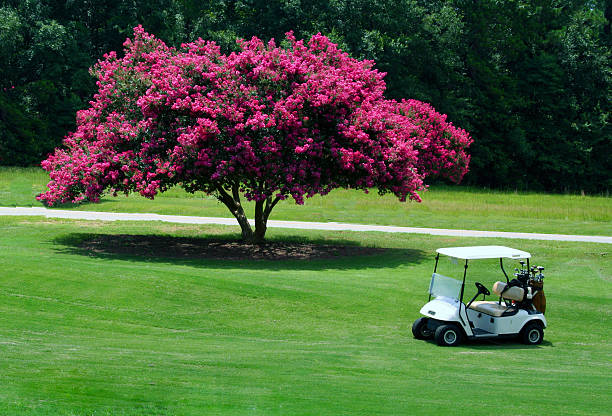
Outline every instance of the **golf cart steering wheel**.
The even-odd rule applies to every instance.
[[[475,286],[477,287],[479,293],[481,293],[487,296],[491,295],[490,294],[490,292],[485,286],[478,282],[475,282]]]

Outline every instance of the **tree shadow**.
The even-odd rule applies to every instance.
[[[300,236],[283,236],[275,237],[262,244],[247,244],[238,239],[235,234],[200,237],[183,237],[166,235],[83,233],[71,233],[52,240],[58,252],[107,259],[141,262],[155,262],[180,264],[198,267],[230,268],[243,267],[255,269],[283,270],[288,269],[309,270],[344,269],[386,268],[420,262],[431,257],[421,250],[363,246],[359,242],[345,239],[311,239]]]

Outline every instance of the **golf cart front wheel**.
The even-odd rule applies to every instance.
[[[461,343],[462,337],[462,333],[460,329],[457,325],[451,324],[441,325],[436,329],[434,337],[437,345],[442,346],[455,346]]]
[[[543,337],[543,329],[541,324],[534,322],[527,324],[521,333],[522,343],[529,345],[537,345],[542,343]]]
[[[432,330],[428,329],[427,325],[428,318],[421,317],[414,322],[412,326],[412,332],[415,339],[424,340],[432,338],[434,334]]]

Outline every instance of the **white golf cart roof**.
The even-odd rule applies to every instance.
[[[470,246],[468,247],[460,247],[440,248],[436,250],[437,253],[464,260],[477,259],[508,258],[515,259],[526,259],[531,257],[530,253],[523,251],[503,246]]]

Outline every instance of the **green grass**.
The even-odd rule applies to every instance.
[[[589,196],[531,193],[505,192],[465,187],[436,186],[424,193],[422,203],[401,203],[391,196],[380,197],[375,192],[367,195],[360,191],[348,190],[336,190],[324,197],[317,196],[307,200],[304,206],[298,206],[290,200],[280,203],[272,213],[271,219],[307,221],[337,222],[422,227],[527,232],[596,235],[612,235],[612,198],[601,196]],[[154,202],[137,195],[102,198],[101,203],[61,207],[67,209],[121,212],[142,212],[164,214],[230,217],[229,211],[214,198],[200,193],[188,194],[178,187],[156,197]],[[42,206],[34,197],[45,189],[49,177],[39,168],[0,168],[0,206]],[[247,215],[252,216],[253,205],[246,203]]]
[[[531,252],[537,264],[545,265],[548,327],[543,346],[528,347],[512,342],[470,343],[453,349],[413,339],[409,328],[425,300],[435,247],[478,244],[509,244],[503,239],[472,239],[342,232],[333,233],[270,229],[269,238],[274,241],[312,241],[388,248],[378,256],[304,261],[239,261],[169,258],[155,251],[143,256],[115,253],[113,244],[98,252],[82,250],[80,244],[100,234],[163,236],[213,238],[234,238],[237,227],[92,222],[0,216],[0,415],[380,415],[417,414],[489,415],[501,412],[513,415],[608,415],[612,376],[612,265],[609,245],[512,240],[511,245]],[[490,284],[500,274],[487,274],[490,264],[472,269]]]

